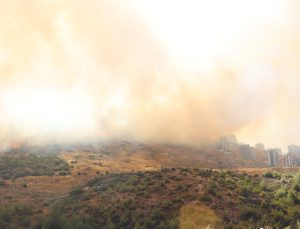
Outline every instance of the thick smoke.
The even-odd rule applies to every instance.
[[[242,138],[253,143],[260,140],[270,144],[276,143],[280,145],[300,142],[297,132],[300,126],[299,116],[300,111],[297,105],[300,86],[300,47],[298,43],[300,37],[299,8],[290,0],[289,17],[281,22],[259,26],[247,30],[247,23],[241,35],[233,35],[231,40],[240,42],[232,45],[229,54],[218,57],[210,69],[200,69],[189,71],[171,55],[164,42],[155,33],[134,6],[133,1],[78,1],[39,0],[23,1],[0,1],[1,27],[0,46],[0,136],[3,145],[21,141],[37,142],[52,141],[68,141],[122,138],[143,141],[168,142],[198,144],[216,139],[221,135],[234,132],[239,133]],[[195,30],[202,30],[195,25]]]

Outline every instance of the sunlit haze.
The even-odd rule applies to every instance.
[[[285,151],[288,144],[300,144],[300,137],[297,133],[300,127],[300,109],[297,105],[300,93],[300,2],[295,0],[198,0],[151,0],[76,1],[40,0],[24,1],[0,1],[1,26],[0,47],[0,137],[4,146],[17,141],[28,141],[39,142],[60,140],[64,141],[123,138],[145,141],[197,144],[214,141],[224,134],[235,133],[240,141],[252,144],[262,142],[268,147],[282,147]]]

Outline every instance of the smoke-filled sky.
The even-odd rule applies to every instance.
[[[215,139],[222,135],[236,133],[240,141],[253,144],[261,141],[269,147],[274,146],[285,147],[291,143],[300,144],[300,109],[298,102],[300,95],[300,2],[296,0],[172,0],[31,0],[27,1],[13,0],[0,0],[0,141],[3,146],[13,142],[24,141],[32,142],[122,138],[146,141],[198,144]]]

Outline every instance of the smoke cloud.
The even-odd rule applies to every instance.
[[[150,6],[134,0],[122,1],[78,1],[38,0],[24,1],[0,1],[1,27],[0,46],[0,137],[2,146],[21,141],[35,142],[56,141],[70,141],[120,138],[147,141],[193,144],[199,144],[217,139],[221,134],[236,133],[244,140],[253,144],[260,141],[281,146],[291,143],[300,144],[300,138],[297,132],[300,127],[298,100],[300,88],[300,10],[298,1],[273,1],[286,7],[268,14],[268,7],[248,9],[257,1],[227,1],[235,9],[224,8],[222,12],[215,6],[193,6],[191,1],[161,2],[153,1]],[[208,9],[211,14],[203,15]],[[215,0],[216,5],[222,3]]]

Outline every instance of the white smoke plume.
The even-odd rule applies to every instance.
[[[291,143],[300,143],[300,138],[297,132],[300,126],[300,110],[297,106],[300,84],[300,47],[298,43],[300,36],[300,10],[298,1],[287,0],[239,1],[234,0],[222,1],[214,0],[211,6],[202,1],[195,5],[197,1],[146,1],[141,5],[142,1],[112,1],[96,0],[84,1],[34,0],[26,1],[0,1],[1,27],[0,46],[0,138],[3,146],[18,141],[40,142],[49,141],[75,141],[80,140],[121,138],[147,141],[198,144],[215,139],[224,134],[235,132],[244,140],[253,143],[260,141],[281,146]]]

